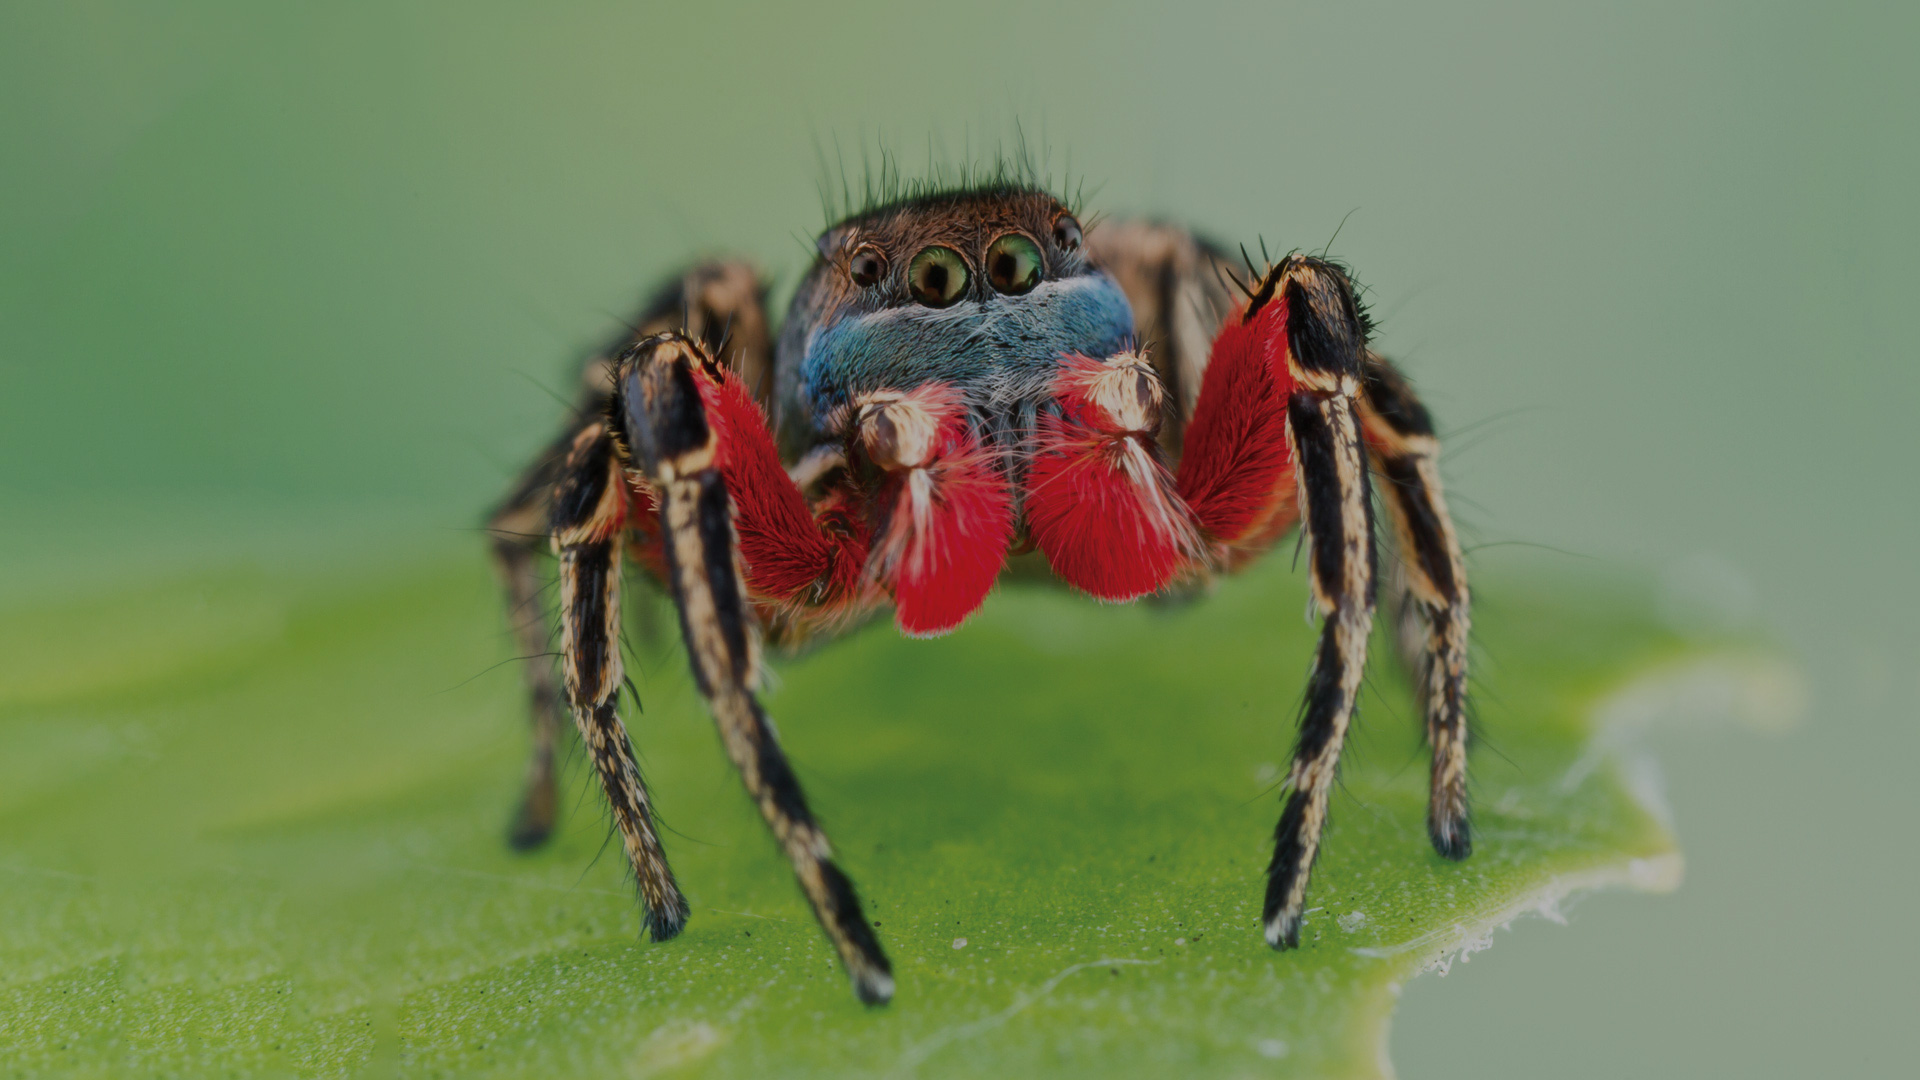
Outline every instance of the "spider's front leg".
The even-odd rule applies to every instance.
[[[754,691],[758,664],[755,630],[740,561],[743,539],[787,536],[794,542],[767,548],[815,546],[803,572],[829,591],[850,566],[857,568],[858,537],[822,537],[774,456],[772,442],[757,414],[695,342],[676,334],[663,334],[637,343],[623,358],[616,375],[613,417],[658,501],[667,568],[693,673],[746,787],[788,857],[816,916],[839,953],[860,999],[871,1004],[888,1001],[894,990],[889,963],[861,910],[853,885],[832,860],[829,842],[815,820]],[[757,581],[769,572],[756,561]],[[730,496],[730,479],[744,488]]]
[[[1268,545],[1298,511],[1306,544],[1313,597],[1323,621],[1301,712],[1288,795],[1276,832],[1263,914],[1267,940],[1277,949],[1297,946],[1309,873],[1317,854],[1340,754],[1361,685],[1374,610],[1375,549],[1368,475],[1358,410],[1366,332],[1345,273],[1323,260],[1294,256],[1270,268],[1242,315],[1221,329],[1187,435],[1178,477],[1179,492],[1224,562]]]
[[[1312,591],[1323,622],[1304,701],[1290,783],[1293,789],[1278,823],[1263,914],[1269,944],[1279,948],[1297,945],[1308,875],[1316,857],[1341,749],[1361,685],[1374,611],[1375,550],[1367,469],[1361,446],[1356,403],[1355,374],[1335,352],[1321,365],[1293,361],[1297,388],[1288,401],[1288,441],[1296,467],[1302,527],[1309,548]]]
[[[564,679],[568,702],[610,806],[646,910],[645,921],[651,938],[659,943],[681,931],[690,911],[674,880],[653,821],[650,799],[616,706],[624,677],[620,649],[620,562],[629,501],[620,456],[607,421],[587,425],[574,438],[550,500],[552,544],[559,559]]]
[[[551,653],[550,622],[542,596],[546,582],[542,554],[550,545],[549,523],[555,486],[580,430],[606,417],[615,356],[634,340],[675,327],[704,342],[763,399],[771,387],[771,343],[764,301],[766,288],[751,265],[739,261],[713,260],[695,265],[655,294],[635,320],[638,329],[590,360],[581,373],[581,396],[575,408],[577,422],[527,466],[486,522],[493,539],[491,556],[507,595],[509,617],[525,660],[532,719],[532,750],[522,797],[509,831],[509,843],[521,851],[537,847],[550,836],[557,818],[556,754],[564,722],[562,694],[552,665],[543,660]]]

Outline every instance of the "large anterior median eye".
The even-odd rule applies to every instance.
[[[969,276],[967,266],[958,253],[949,248],[936,246],[924,249],[913,258],[908,271],[909,290],[915,300],[928,307],[943,308],[955,303],[966,291]]]
[[[1025,236],[1018,234],[1007,234],[996,239],[986,252],[986,271],[990,285],[998,292],[1011,295],[1023,294],[1029,291],[1039,282],[1042,272],[1041,254],[1036,244]]]

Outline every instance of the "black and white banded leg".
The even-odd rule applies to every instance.
[[[1375,555],[1371,500],[1357,404],[1361,389],[1365,328],[1346,276],[1337,267],[1317,259],[1294,256],[1272,267],[1255,298],[1283,296],[1288,306],[1288,364],[1295,387],[1287,406],[1287,436],[1293,461],[1314,601],[1323,621],[1302,708],[1286,803],[1277,827],[1263,914],[1267,942],[1275,948],[1297,947],[1309,874],[1317,855],[1341,751],[1361,686],[1374,610]]]
[[[688,905],[676,885],[654,823],[650,799],[617,707],[624,676],[620,650],[620,573],[628,490],[619,455],[606,423],[594,423],[578,432],[560,470],[551,501],[551,532],[560,572],[563,662],[567,700],[613,814],[643,902],[648,935],[657,943],[678,935],[688,918]]]
[[[716,258],[695,264],[654,291],[628,330],[586,360],[581,372],[574,424],[518,475],[508,496],[489,516],[486,525],[493,538],[492,558],[506,593],[509,614],[526,667],[531,709],[532,747],[523,793],[509,832],[509,843],[521,851],[539,846],[551,835],[557,816],[556,758],[564,727],[561,692],[549,656],[552,648],[550,622],[542,598],[552,490],[579,430],[606,418],[616,360],[634,341],[675,328],[697,339],[743,379],[764,405],[771,392],[772,335],[765,307],[766,287],[751,263]]]
[[[870,1004],[887,1002],[895,991],[890,965],[863,913],[852,884],[832,861],[829,841],[812,816],[798,782],[755,695],[758,659],[754,625],[746,601],[728,492],[719,468],[716,432],[708,422],[696,379],[724,377],[700,344],[679,334],[662,334],[641,341],[625,354],[616,372],[614,414],[632,454],[657,493],[667,550],[670,580],[693,673],[746,788],[788,858],[818,920],[839,953],[860,999]]]
[[[563,727],[561,693],[552,660],[551,621],[543,595],[544,561],[550,538],[548,505],[554,480],[571,442],[568,438],[549,448],[525,471],[506,500],[490,514],[486,527],[491,536],[491,556],[507,597],[508,614],[525,667],[531,719],[532,749],[522,795],[509,830],[509,844],[521,851],[543,844],[553,830],[557,814],[556,753]]]
[[[1382,356],[1367,354],[1361,414],[1371,459],[1383,483],[1383,499],[1390,511],[1401,553],[1400,642],[1403,656],[1420,694],[1431,755],[1429,833],[1435,851],[1448,859],[1461,860],[1472,852],[1467,780],[1468,720],[1466,712],[1470,613],[1468,588],[1460,548],[1444,501],[1438,470],[1440,445],[1428,413],[1404,377]]]

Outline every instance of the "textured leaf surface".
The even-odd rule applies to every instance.
[[[563,829],[544,851],[517,857],[501,842],[523,763],[522,691],[492,584],[476,551],[413,563],[293,574],[235,571],[156,584],[89,603],[11,612],[0,627],[0,1063],[10,1074],[556,1076],[1377,1075],[1397,985],[1520,913],[1587,884],[1671,885],[1679,860],[1642,783],[1594,738],[1595,705],[1636,675],[1677,668],[1693,654],[1645,615],[1637,593],[1591,585],[1539,589],[1489,574],[1479,590],[1483,732],[1476,768],[1476,855],[1459,866],[1435,858],[1423,837],[1425,764],[1403,678],[1378,654],[1297,953],[1269,952],[1257,924],[1262,869],[1310,639],[1301,585],[1280,557],[1195,605],[1106,607],[1041,587],[1007,586],[960,633],[936,642],[902,640],[883,624],[781,666],[768,704],[897,966],[899,999],[881,1011],[858,1006],[720,751],[656,603],[629,620],[643,713],[631,719],[695,916],[683,939],[644,944],[618,852],[575,754]]]

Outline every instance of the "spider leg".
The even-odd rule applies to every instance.
[[[1361,684],[1374,609],[1374,523],[1357,406],[1366,338],[1347,279],[1337,268],[1312,258],[1289,257],[1272,269],[1257,297],[1276,294],[1286,323],[1285,356],[1294,387],[1287,404],[1287,440],[1295,466],[1303,532],[1307,541],[1312,593],[1324,620],[1307,687],[1289,782],[1291,790],[1278,825],[1263,914],[1268,942],[1278,949],[1297,946],[1308,876],[1318,850],[1339,757]]]
[[[636,322],[636,329],[622,347],[662,332],[676,331],[702,343],[708,353],[740,378],[754,400],[765,406],[773,389],[772,334],[766,307],[767,287],[752,264],[740,260],[712,259],[690,266],[679,278],[666,284],[651,297]],[[621,350],[615,348],[608,356],[617,356]]]
[[[1319,849],[1340,753],[1361,685],[1374,608],[1375,551],[1369,483],[1357,405],[1361,390],[1366,329],[1345,273],[1319,259],[1291,256],[1270,267],[1238,316],[1217,335],[1177,472],[1177,488],[1220,565],[1231,567],[1265,549],[1299,517],[1306,544],[1313,599],[1323,621],[1301,710],[1287,798],[1276,831],[1263,914],[1267,940],[1277,949],[1297,946],[1308,878]]]
[[[1470,617],[1468,588],[1461,552],[1443,497],[1438,470],[1439,444],[1428,413],[1406,380],[1384,357],[1367,353],[1360,413],[1370,456],[1380,478],[1401,553],[1398,641],[1421,698],[1432,756],[1428,824],[1432,847],[1445,858],[1459,860],[1471,853],[1467,775],[1468,719],[1465,711]]]
[[[541,594],[544,578],[540,561],[548,543],[547,502],[554,479],[570,443],[571,435],[542,453],[523,474],[505,501],[489,516],[486,528],[492,534],[491,557],[507,596],[508,613],[521,654],[526,658],[525,675],[529,695],[533,746],[522,796],[509,831],[509,844],[524,851],[545,842],[555,825],[557,801],[554,754],[562,727],[560,693],[553,664],[545,658],[551,649],[550,617]]]
[[[711,415],[699,380],[712,380],[711,363],[695,341],[670,333],[641,341],[623,358],[618,374],[614,417],[659,500],[670,579],[694,676],[746,787],[791,862],[802,889],[849,972],[856,993],[865,1003],[885,1003],[894,993],[890,965],[863,913],[851,882],[832,861],[829,842],[810,812],[799,784],[754,693],[758,660],[729,487],[721,459],[734,449],[722,446],[720,425],[728,418]]]
[[[1155,367],[1175,394],[1187,424],[1175,440],[1163,428],[1162,445],[1181,451],[1176,488],[1212,549],[1212,566],[1235,570],[1272,546],[1303,512],[1314,482],[1297,442],[1305,428],[1288,422],[1301,386],[1294,371],[1317,337],[1361,357],[1341,367],[1359,372],[1359,425],[1403,554],[1395,569],[1396,645],[1418,685],[1433,755],[1428,830],[1435,849],[1446,858],[1463,859],[1471,850],[1467,789],[1466,676],[1470,601],[1458,543],[1443,500],[1437,466],[1439,446],[1426,411],[1403,378],[1387,361],[1364,348],[1364,326],[1343,273],[1314,259],[1290,259],[1243,285],[1218,250],[1174,226],[1145,223],[1104,224],[1088,233],[1089,254],[1129,293],[1142,343],[1151,343]],[[1282,912],[1297,880],[1285,878],[1287,862],[1312,861],[1311,847],[1300,841],[1313,805],[1300,781],[1311,778],[1297,766],[1273,874]],[[1225,320],[1204,363],[1191,343],[1193,330],[1179,322],[1181,296],[1197,313],[1223,312],[1233,306],[1235,288],[1247,295],[1240,316]],[[1302,749],[1311,748],[1310,732],[1328,726],[1310,695],[1302,726]],[[1316,601],[1325,613],[1328,598],[1344,601],[1324,588],[1316,565]],[[1315,678],[1327,677],[1328,641],[1323,636]],[[1330,292],[1303,284],[1302,273],[1338,285]],[[1352,328],[1331,338],[1312,329],[1319,325]],[[1344,441],[1344,421],[1326,435]],[[1309,521],[1308,542],[1319,550]]]
[[[630,327],[606,348],[589,357],[582,372],[576,415],[581,418],[523,470],[485,525],[493,537],[491,557],[506,594],[509,615],[520,651],[529,661],[525,670],[530,701],[532,748],[523,793],[509,830],[509,843],[521,851],[538,846],[551,835],[557,815],[556,752],[563,728],[560,690],[553,666],[543,658],[552,649],[550,617],[542,598],[544,556],[549,545],[548,518],[551,492],[579,429],[606,416],[615,357],[633,341],[658,332],[679,329],[702,341],[765,400],[772,390],[772,349],[770,325],[765,308],[766,288],[751,263],[716,259],[697,263],[651,294]]]
[[[673,878],[653,820],[650,798],[616,705],[624,677],[620,648],[620,577],[621,535],[627,517],[628,494],[618,452],[606,423],[591,424],[577,433],[551,497],[552,543],[559,559],[565,687],[571,710],[611,808],[643,902],[649,936],[657,942],[672,938],[683,928],[689,909]]]

